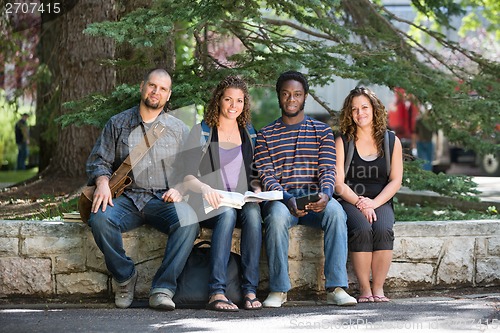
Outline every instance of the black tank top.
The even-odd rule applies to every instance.
[[[359,196],[365,196],[373,199],[380,193],[388,182],[387,169],[386,160],[384,156],[378,156],[374,161],[365,161],[360,157],[356,148],[355,147],[352,161],[347,175],[345,181],[348,186]]]

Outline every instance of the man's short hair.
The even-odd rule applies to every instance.
[[[289,71],[282,73],[279,77],[276,84],[276,91],[278,96],[284,83],[285,82],[291,80],[297,81],[301,83],[306,94],[308,93],[309,89],[308,81],[302,73],[295,71]]]
[[[160,73],[169,77],[170,78],[171,78],[170,74],[165,69],[161,68],[154,68],[150,70],[144,75],[143,80],[144,82],[148,82],[150,75],[154,72]]]

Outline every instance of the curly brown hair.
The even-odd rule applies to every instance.
[[[211,99],[209,102],[204,115],[205,122],[211,127],[216,127],[219,125],[220,105],[220,101],[226,89],[230,88],[239,89],[244,93],[244,105],[242,113],[237,117],[237,122],[240,127],[244,127],[251,122],[250,102],[250,98],[246,82],[241,78],[237,76],[228,76],[219,83],[214,91]]]
[[[340,132],[345,135],[348,141],[357,140],[356,132],[357,130],[357,126],[353,119],[352,106],[352,101],[354,97],[361,96],[366,96],[370,101],[373,111],[373,136],[376,144],[379,157],[383,155],[383,148],[384,134],[387,129],[387,112],[383,104],[373,91],[364,87],[357,87],[352,89],[345,99],[339,118]]]

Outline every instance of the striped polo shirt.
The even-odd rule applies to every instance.
[[[336,155],[334,138],[331,128],[326,124],[306,116],[301,123],[290,125],[284,124],[281,118],[263,128],[258,132],[255,153],[255,162],[265,191],[277,190],[284,191],[284,203],[292,196],[286,192],[296,189],[303,189],[309,192],[320,191],[331,197],[334,192]]]

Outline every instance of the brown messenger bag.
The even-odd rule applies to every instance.
[[[145,156],[147,152],[162,135],[165,134],[165,127],[162,123],[158,122],[147,131],[144,136],[144,140],[135,147],[110,178],[109,182],[112,198],[116,198],[120,196],[128,186],[132,183],[132,179],[128,175],[134,166]],[[78,209],[83,222],[87,223],[90,217],[94,192],[97,186],[94,185],[90,186],[85,186],[80,196],[78,203]]]

